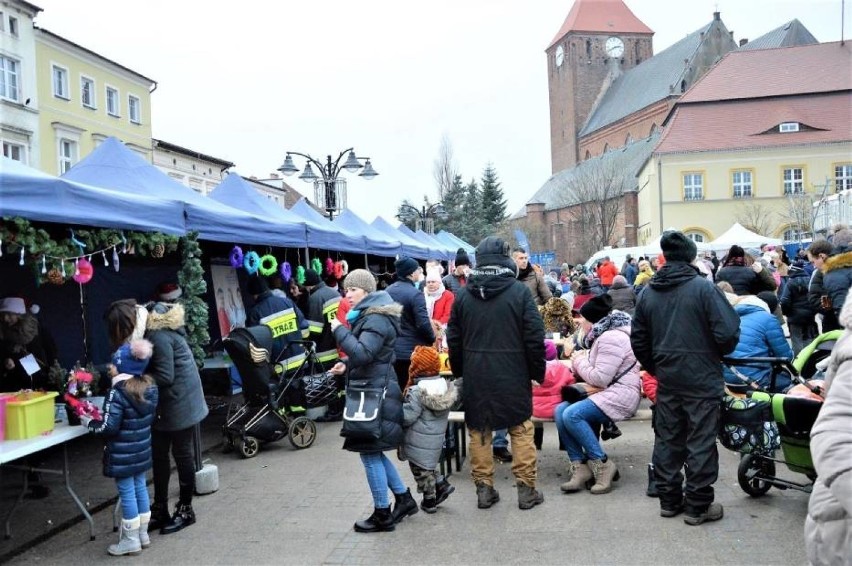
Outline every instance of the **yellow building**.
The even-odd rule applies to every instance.
[[[105,57],[44,29],[35,27],[35,37],[37,70],[36,74],[39,105],[40,169],[48,173],[60,175],[93,150],[103,140],[110,136],[117,137],[150,162],[152,149],[151,106],[151,94],[156,88],[156,82]]]
[[[639,175],[638,210],[639,217],[638,244],[653,242],[666,228],[675,227],[699,241],[710,242],[737,222],[763,235],[791,240],[800,232],[810,232],[814,211],[812,203],[837,191],[852,188],[852,69],[852,49],[849,44],[831,43],[776,49],[736,51],[729,53],[719,64],[681,98],[666,122],[660,141]],[[795,82],[783,78],[790,76],[799,77]]]

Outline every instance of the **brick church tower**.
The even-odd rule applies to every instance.
[[[574,166],[579,161],[578,148],[578,135],[598,100],[618,74],[634,67],[653,56],[652,30],[639,20],[621,0],[575,0],[565,21],[546,51],[547,56],[550,112],[552,173]]]

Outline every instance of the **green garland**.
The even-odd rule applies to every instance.
[[[208,305],[202,297],[207,292],[207,285],[204,279],[201,258],[202,252],[197,240],[198,232],[190,232],[187,236],[181,239],[181,265],[178,275],[178,283],[182,290],[182,295],[178,302],[183,304],[185,311],[185,322],[187,333],[187,339],[198,367],[202,366],[205,355],[203,349],[210,341],[208,329]]]

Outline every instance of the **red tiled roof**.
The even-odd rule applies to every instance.
[[[701,103],[678,105],[654,153],[675,153],[705,151],[747,149],[819,143],[852,142],[852,91],[763,99]],[[777,133],[777,126],[782,122],[798,122],[805,126],[818,129],[787,133]],[[775,132],[763,133],[775,127]]]
[[[638,34],[653,34],[654,32],[635,16],[622,0],[575,0],[573,5],[561,28],[549,45],[548,49],[561,39],[564,35],[571,32],[633,33]]]
[[[681,103],[718,100],[726,100],[825,92],[852,89],[852,43],[833,42],[784,48],[755,50],[735,50],[730,52],[700,80],[679,99]]]

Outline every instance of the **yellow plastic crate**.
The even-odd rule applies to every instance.
[[[30,393],[18,393],[13,400],[6,401],[6,419],[5,436],[6,440],[17,440],[31,438],[53,430],[54,426],[54,398],[59,394],[55,392],[34,392]]]

